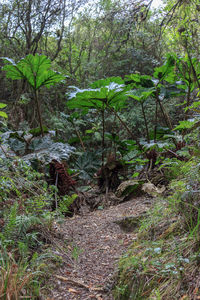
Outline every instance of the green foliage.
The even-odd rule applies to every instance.
[[[113,77],[105,79],[99,80],[93,83],[89,89],[81,89],[74,87],[76,90],[69,95],[69,99],[67,103],[68,108],[72,109],[76,108],[101,109],[105,109],[111,107],[115,108],[117,110],[124,107],[127,99],[126,91],[127,89],[123,81],[120,77]]]
[[[173,129],[175,130],[179,130],[183,131],[181,130],[192,129],[194,126],[196,122],[197,124],[197,121],[195,120],[186,120],[184,121],[179,121],[179,125],[178,125]]]
[[[14,205],[11,209],[11,211],[6,220],[6,224],[3,229],[2,233],[4,237],[4,240],[3,245],[8,244],[9,241],[14,245],[18,244],[19,248],[23,244],[28,248],[38,247],[41,243],[37,238],[38,233],[37,230],[37,225],[41,225],[42,223],[41,219],[33,215],[18,215],[18,213],[17,209],[18,209],[17,205]]]
[[[1,167],[0,186],[1,187],[0,194],[0,220],[2,225],[0,229],[0,291],[1,295],[20,297],[26,295],[32,298],[38,297],[40,293],[40,286],[44,279],[42,266],[46,265],[46,260],[52,259],[53,254],[46,256],[42,247],[48,239],[47,232],[50,233],[55,215],[49,210],[54,199],[54,194],[52,190],[47,187],[47,183],[42,180],[43,174],[36,172],[29,166],[22,161],[15,159],[3,160],[3,167]],[[14,258],[12,255],[14,252]]]
[[[136,73],[134,74],[126,75],[125,78],[125,82],[127,85],[130,84],[132,86],[138,87],[139,86],[145,89],[149,89],[154,87],[154,83],[151,76],[147,75],[143,75]]]
[[[67,195],[62,197],[62,198],[59,202],[59,210],[61,213],[65,213],[69,212],[69,208],[72,203],[73,205],[73,203],[78,196],[77,194],[73,194],[69,196]]]
[[[180,297],[185,292],[186,294],[188,286],[186,282],[187,274],[195,267],[198,254],[194,253],[195,246],[192,238],[185,231],[182,221],[173,210],[166,202],[161,200],[154,205],[143,220],[139,231],[138,238],[129,249],[127,253],[123,255],[119,263],[119,274],[117,286],[114,291],[115,299],[159,299],[155,296],[159,295],[160,299],[175,299]]]
[[[8,116],[5,112],[1,111],[0,112],[0,117],[4,118],[8,118]],[[0,109],[2,109],[6,107],[7,105],[3,103],[0,103]]]
[[[135,100],[144,102],[146,100],[151,96],[154,94],[155,90],[155,88],[153,87],[151,88],[138,88],[134,90],[131,90],[128,95],[130,97]]]
[[[81,154],[76,160],[74,164],[74,167],[79,174],[79,177],[83,180],[91,180],[94,176],[94,175],[100,167],[101,165],[100,157],[98,153],[96,152],[89,152],[89,151]]]
[[[3,68],[4,71],[6,71],[6,76],[14,80],[21,79],[26,79],[29,84],[35,91],[42,87],[43,86],[49,87],[59,82],[65,78],[63,75],[59,74],[54,71],[51,70],[51,61],[44,55],[40,55],[38,54],[34,55],[30,54],[16,63],[11,59],[4,57],[0,58],[6,61],[8,63]]]
[[[3,70],[6,71],[6,76],[14,80],[20,79],[22,80],[26,80],[32,89],[34,93],[34,98],[37,108],[40,126],[42,137],[44,135],[41,112],[40,109],[40,104],[38,96],[38,90],[43,86],[49,87],[52,85],[54,85],[64,79],[64,76],[50,69],[51,65],[51,61],[44,55],[40,55],[36,54],[36,55],[29,54],[24,58],[20,60],[17,64],[11,59],[5,57],[1,59],[7,60],[7,64],[3,67]]]
[[[51,132],[47,134],[43,138],[39,136],[42,131],[38,128],[34,128],[34,129],[26,131],[8,132],[1,134],[3,144],[6,145],[19,156],[23,156],[23,160],[28,164],[30,164],[37,170],[42,166],[40,165],[45,165],[49,163],[53,158],[59,161],[63,159],[67,160],[72,152],[73,153],[75,148],[70,146],[66,143],[61,143],[55,142],[55,133]],[[2,153],[0,157],[4,158],[6,154]],[[49,131],[43,126],[44,133],[45,132]]]
[[[17,299],[25,296],[25,294],[29,297],[30,289],[29,291],[30,284],[33,279],[34,275],[35,277],[35,272],[29,272],[27,264],[26,264],[21,263],[17,264],[12,254],[7,252],[4,248],[1,248],[0,257],[0,262],[1,266],[0,271],[0,294],[2,299]]]
[[[199,159],[194,158],[186,162],[180,162],[178,161],[174,164],[170,166],[169,171],[173,172],[174,171],[176,178],[172,181],[170,186],[173,192],[169,199],[170,202],[174,210],[178,212],[182,217],[184,222],[187,229],[193,237],[197,240],[199,240],[199,233],[200,221],[199,216],[200,218],[199,189],[200,182],[199,169]]]
[[[174,83],[176,79],[176,76],[174,72],[176,61],[176,59],[173,54],[167,54],[166,56],[166,60],[164,64],[162,66],[155,68],[154,74],[153,74],[155,78],[157,78],[159,81],[166,80],[167,82]]]

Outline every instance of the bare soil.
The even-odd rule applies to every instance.
[[[52,274],[50,282],[50,294],[48,300],[89,300],[93,299],[102,300],[113,300],[112,290],[114,285],[114,278],[116,273],[118,261],[122,254],[127,251],[129,247],[137,237],[135,232],[129,232],[125,231],[118,225],[120,220],[129,216],[139,216],[149,209],[153,200],[145,197],[139,197],[106,209],[93,211],[81,216],[77,216],[68,219],[58,228],[62,236],[62,241],[65,245],[65,255],[60,254],[63,258],[62,267],[56,270],[55,274]],[[59,247],[56,252],[59,256]]]

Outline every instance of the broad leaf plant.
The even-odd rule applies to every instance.
[[[28,54],[25,58],[22,58],[19,62],[15,63],[12,59],[5,57],[1,57],[7,64],[2,68],[6,73],[7,78],[10,78],[14,80],[25,80],[31,88],[33,92],[34,98],[37,108],[40,126],[42,136],[44,136],[44,132],[42,122],[41,110],[40,109],[39,95],[38,93],[40,88],[44,86],[49,87],[64,80],[65,77],[63,75],[51,70],[51,61],[44,55],[35,54],[37,55]]]

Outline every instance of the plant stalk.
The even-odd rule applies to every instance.
[[[104,156],[105,140],[105,113],[104,104],[103,102],[102,117],[102,167],[104,164]]]
[[[173,125],[172,127],[171,121],[162,104],[159,98],[158,93],[156,90],[156,99],[160,107],[162,113],[165,120],[166,125],[172,130],[173,130]]]
[[[40,126],[42,137],[44,137],[44,133],[43,129],[42,120],[40,106],[38,96],[38,90],[34,90],[34,95],[37,107],[39,120]]]
[[[142,101],[140,102],[141,104],[143,117],[144,119],[146,132],[147,140],[148,143],[150,143],[150,140],[148,126],[146,116],[144,108],[144,105]]]
[[[140,150],[142,150],[142,147],[139,142],[137,137],[133,134],[126,124],[117,113],[112,107],[108,106],[109,110],[111,110],[114,114],[116,117],[124,127],[130,135],[132,138],[132,139],[136,141],[136,143]]]
[[[158,116],[158,102],[156,98],[156,106],[155,115],[155,119],[154,134],[154,143],[156,143],[157,128]]]

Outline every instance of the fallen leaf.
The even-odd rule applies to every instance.
[[[80,294],[80,292],[74,289],[70,288],[67,290],[71,293]]]
[[[130,241],[127,239],[126,238],[123,242],[124,246],[126,246],[130,244]]]
[[[65,271],[66,276],[67,275],[71,275],[71,272],[67,271]]]

